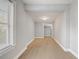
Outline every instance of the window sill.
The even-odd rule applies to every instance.
[[[9,51],[15,47],[11,45],[6,44],[8,45],[4,44],[2,45],[0,45],[0,56],[1,56]]]

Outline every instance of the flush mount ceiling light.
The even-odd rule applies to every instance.
[[[42,16],[42,17],[39,18],[43,20],[48,20],[50,18],[46,16]]]

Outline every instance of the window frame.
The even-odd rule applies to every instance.
[[[16,39],[15,39],[16,38],[16,32],[15,32],[16,27],[15,26],[16,25],[16,22],[15,19],[17,18],[15,17],[17,15],[15,14],[16,12],[15,12],[15,8],[16,8],[16,2],[15,1],[11,3],[11,2],[8,2],[8,21],[10,21],[8,22],[8,40],[7,40],[8,45],[4,45],[4,46],[0,47],[1,49],[0,49],[0,55],[3,55],[4,53],[7,53],[10,50],[12,49],[15,48],[15,45],[16,45]],[[15,25],[14,24],[15,24]]]

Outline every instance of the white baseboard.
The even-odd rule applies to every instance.
[[[40,37],[34,37],[37,38],[44,38],[44,36]]]
[[[78,56],[75,52],[70,49],[67,49],[61,45],[58,41],[54,39],[54,40],[65,52],[69,52],[77,58],[78,58]]]
[[[22,51],[13,59],[18,59],[24,52],[27,48],[26,46],[23,50],[22,48]]]
[[[35,39],[33,39],[26,44],[26,45],[21,51],[14,59],[18,59],[25,51],[26,49],[27,51],[27,46]]]
[[[56,40],[54,38],[54,40],[63,50],[67,52],[68,50]]]
[[[75,52],[70,49],[68,49],[69,52],[77,58],[78,58],[78,56]]]

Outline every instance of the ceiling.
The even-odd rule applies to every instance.
[[[71,0],[23,0],[24,3],[29,4],[67,4],[71,2]]]
[[[55,20],[55,18],[59,16],[68,6],[71,2],[71,0],[23,0],[25,10],[27,11],[25,12],[29,12],[28,13],[32,18],[35,22],[39,22],[48,23],[52,23],[53,20]],[[43,16],[44,16],[49,17],[49,19],[45,21],[39,18]]]
[[[28,12],[29,14],[35,22],[39,22],[48,23],[52,23],[54,21],[52,20],[56,20],[54,19],[63,13],[61,12],[56,12],[58,13],[54,12]],[[50,19],[44,20],[40,19],[44,16],[45,16],[49,18]]]

